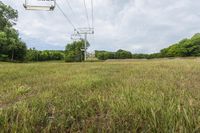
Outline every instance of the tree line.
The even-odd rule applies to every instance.
[[[17,24],[16,23],[18,18],[18,12],[11,7],[7,5],[3,4],[4,3],[0,1],[0,61],[41,61],[60,60],[64,60],[64,58],[66,62],[75,62],[73,61],[79,62],[84,60],[84,41],[82,40],[73,42],[67,45],[65,51],[59,50],[47,50],[41,51],[34,48],[32,48],[28,49],[26,45],[21,39],[17,30],[16,30],[12,27]],[[87,43],[87,47],[89,47],[89,43]]]
[[[64,60],[65,54],[64,56],[64,51],[60,50],[47,50],[41,51],[35,49],[35,48],[31,48],[27,50],[26,59],[25,57],[26,61],[44,61],[59,60]]]
[[[4,4],[0,1],[0,61],[40,61],[59,60],[64,60],[64,51],[52,50],[39,51],[34,48],[27,49],[27,48],[26,44],[22,41],[17,30],[16,30],[12,27],[16,24],[18,16],[18,12],[11,7]]]
[[[167,57],[181,57],[196,56],[200,56],[200,33],[195,34],[192,38],[188,39],[184,39],[177,43],[172,45],[169,47],[161,50],[160,54],[162,55],[160,56]]]
[[[84,40],[75,41],[66,45],[65,51],[60,50],[48,50],[40,51],[33,48],[27,49],[26,45],[19,36],[18,31],[13,28],[16,23],[18,16],[18,12],[9,6],[3,4],[0,0],[0,61],[41,61],[60,60],[64,60],[67,62],[79,62],[84,61],[84,56],[85,48]],[[192,38],[188,39],[184,39],[179,42],[161,50],[159,53],[149,54],[132,54],[131,52],[121,49],[115,52],[104,51],[100,51],[96,50],[95,53],[95,57],[100,60],[115,59],[151,59],[155,58],[176,57],[183,57],[196,56],[200,56],[200,33],[196,33]],[[86,48],[88,48],[90,44],[87,41]]]
[[[95,51],[95,57],[99,59],[99,60],[116,59],[149,59],[158,58],[175,57],[193,57],[200,56],[200,33],[196,33],[192,38],[188,39],[184,39],[177,43],[172,45],[167,48],[162,49],[159,53],[147,54],[132,54],[131,52],[123,50],[119,50],[115,52],[103,51]]]
[[[148,54],[132,54],[130,51],[122,50],[121,49],[115,52],[104,51],[100,51],[96,50],[95,53],[95,57],[100,60],[115,59],[147,59],[160,58],[162,57],[160,53]]]

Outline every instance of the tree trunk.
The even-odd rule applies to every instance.
[[[14,48],[12,51],[12,56],[11,61],[14,61]]]

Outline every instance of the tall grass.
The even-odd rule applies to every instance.
[[[167,133],[171,132],[190,133],[200,132],[200,62],[196,59],[174,60],[156,60],[146,61],[124,62],[110,62],[88,63],[77,63],[73,64],[59,63],[41,63],[19,64],[0,63],[0,131],[3,132],[95,132],[144,132]]]

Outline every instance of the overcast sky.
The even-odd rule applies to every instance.
[[[97,50],[107,50],[114,51],[118,49],[124,49],[136,53],[148,53],[157,52],[161,49],[166,47],[184,38],[188,38],[200,31],[200,0],[94,0],[94,18],[95,34],[89,37],[89,41],[91,44],[90,51]],[[16,28],[19,32],[22,39],[27,43],[28,47],[34,47],[38,49],[64,49],[65,45],[71,41],[70,36],[73,32],[73,28],[66,19],[57,7],[54,12],[38,11],[26,11],[23,7],[24,0],[1,0],[5,3],[10,5],[19,11],[19,19]],[[83,0],[68,0],[73,10],[68,5],[66,0],[57,0],[58,5],[60,6],[70,19],[75,26],[76,27],[87,27],[87,22]],[[91,21],[91,9],[90,0],[86,0],[86,5],[88,9],[89,18]]]

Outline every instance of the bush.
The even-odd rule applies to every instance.
[[[118,50],[117,52],[113,52],[103,51],[95,51],[95,57],[99,59],[100,60],[115,59],[131,59],[132,57],[132,53],[124,50]]]
[[[132,57],[132,53],[128,51],[122,50],[121,49],[119,50],[115,53],[115,58],[118,59],[131,59]]]
[[[8,61],[9,60],[8,55],[0,54],[0,61]]]
[[[81,40],[79,41],[75,41],[70,44],[69,43],[66,47],[65,54],[65,61],[68,62],[79,62],[84,61],[84,55],[85,57],[84,53],[85,52],[81,50],[83,49],[85,44],[84,41],[85,40]],[[89,43],[87,43],[87,47],[89,47]]]
[[[39,51],[34,48],[33,49],[29,49],[27,52],[26,60],[29,61],[44,61],[59,60],[64,60],[64,51],[55,50],[51,50]]]
[[[100,51],[95,51],[95,57],[99,59],[100,60],[114,59],[115,59],[115,53],[114,52]]]

